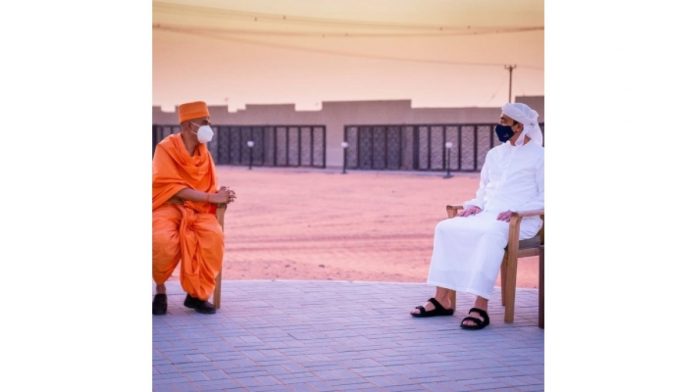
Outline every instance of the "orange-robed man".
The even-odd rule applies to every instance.
[[[198,101],[183,104],[177,107],[181,131],[165,138],[156,146],[153,161],[152,204],[153,215],[152,220],[152,272],[156,287],[156,294],[153,300],[153,314],[160,315],[167,313],[166,281],[180,261],[180,282],[187,295],[183,305],[205,314],[213,314],[216,310],[208,300],[215,287],[215,278],[221,270],[223,254],[223,232],[215,216],[216,204],[231,203],[236,197],[234,191],[225,187],[218,189],[214,162],[206,146],[214,135],[210,125],[208,108],[205,102]]]

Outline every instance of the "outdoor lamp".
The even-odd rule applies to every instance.
[[[247,140],[247,145],[249,148],[249,170],[253,169],[252,168],[253,162],[253,153],[254,141],[250,140],[248,142]]]
[[[344,140],[341,144],[341,146],[343,150],[343,169],[342,174],[346,174],[347,158],[347,149],[349,145],[349,143],[345,141]]]
[[[453,142],[447,142],[446,141],[445,146],[447,150],[446,159],[446,174],[444,178],[451,178],[452,176],[450,172],[450,164],[451,150],[453,146]]]

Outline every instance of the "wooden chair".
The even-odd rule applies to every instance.
[[[539,216],[544,220],[544,210],[513,212],[510,222],[508,242],[501,266],[501,281],[502,303],[505,308],[504,322],[511,324],[514,320],[514,312],[516,288],[517,263],[519,257],[539,256],[539,315],[538,324],[540,328],[544,328],[544,228],[533,238],[520,241],[519,234],[522,218],[532,216]],[[460,210],[464,208],[460,205],[456,206],[448,205],[446,207],[448,218],[454,218]],[[454,307],[456,303],[456,291],[450,290],[450,298]]]
[[[222,267],[220,272],[216,278],[216,285],[214,290],[213,299],[213,304],[215,309],[219,309],[221,302],[221,296],[222,274]],[[223,233],[223,239],[224,237],[224,216],[227,206],[224,202],[223,204],[218,204],[216,211],[216,217],[218,221],[221,226]],[[223,259],[224,257],[224,250],[223,252]]]

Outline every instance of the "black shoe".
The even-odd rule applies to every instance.
[[[187,294],[186,298],[184,302],[184,306],[194,309],[199,313],[206,314],[215,314],[216,310],[212,304],[208,302],[191,296]]]
[[[167,310],[167,299],[166,294],[156,294],[153,300],[152,307],[152,314],[155,315],[162,315],[166,314]]]

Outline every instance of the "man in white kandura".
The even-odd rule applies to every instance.
[[[427,317],[454,314],[449,294],[451,290],[466,292],[476,295],[474,305],[459,325],[464,329],[482,329],[490,323],[487,309],[508,240],[509,222],[513,211],[542,209],[544,204],[544,152],[537,112],[522,103],[509,103],[503,106],[500,122],[496,127],[496,134],[502,143],[488,152],[480,176],[480,185],[475,198],[464,203],[464,209],[456,218],[443,220],[436,226],[432,256],[428,279],[428,284],[436,286],[435,297],[430,299],[422,306],[416,307],[410,314],[415,317]],[[520,229],[520,240],[534,237],[541,230],[542,222],[539,216],[523,218]]]

